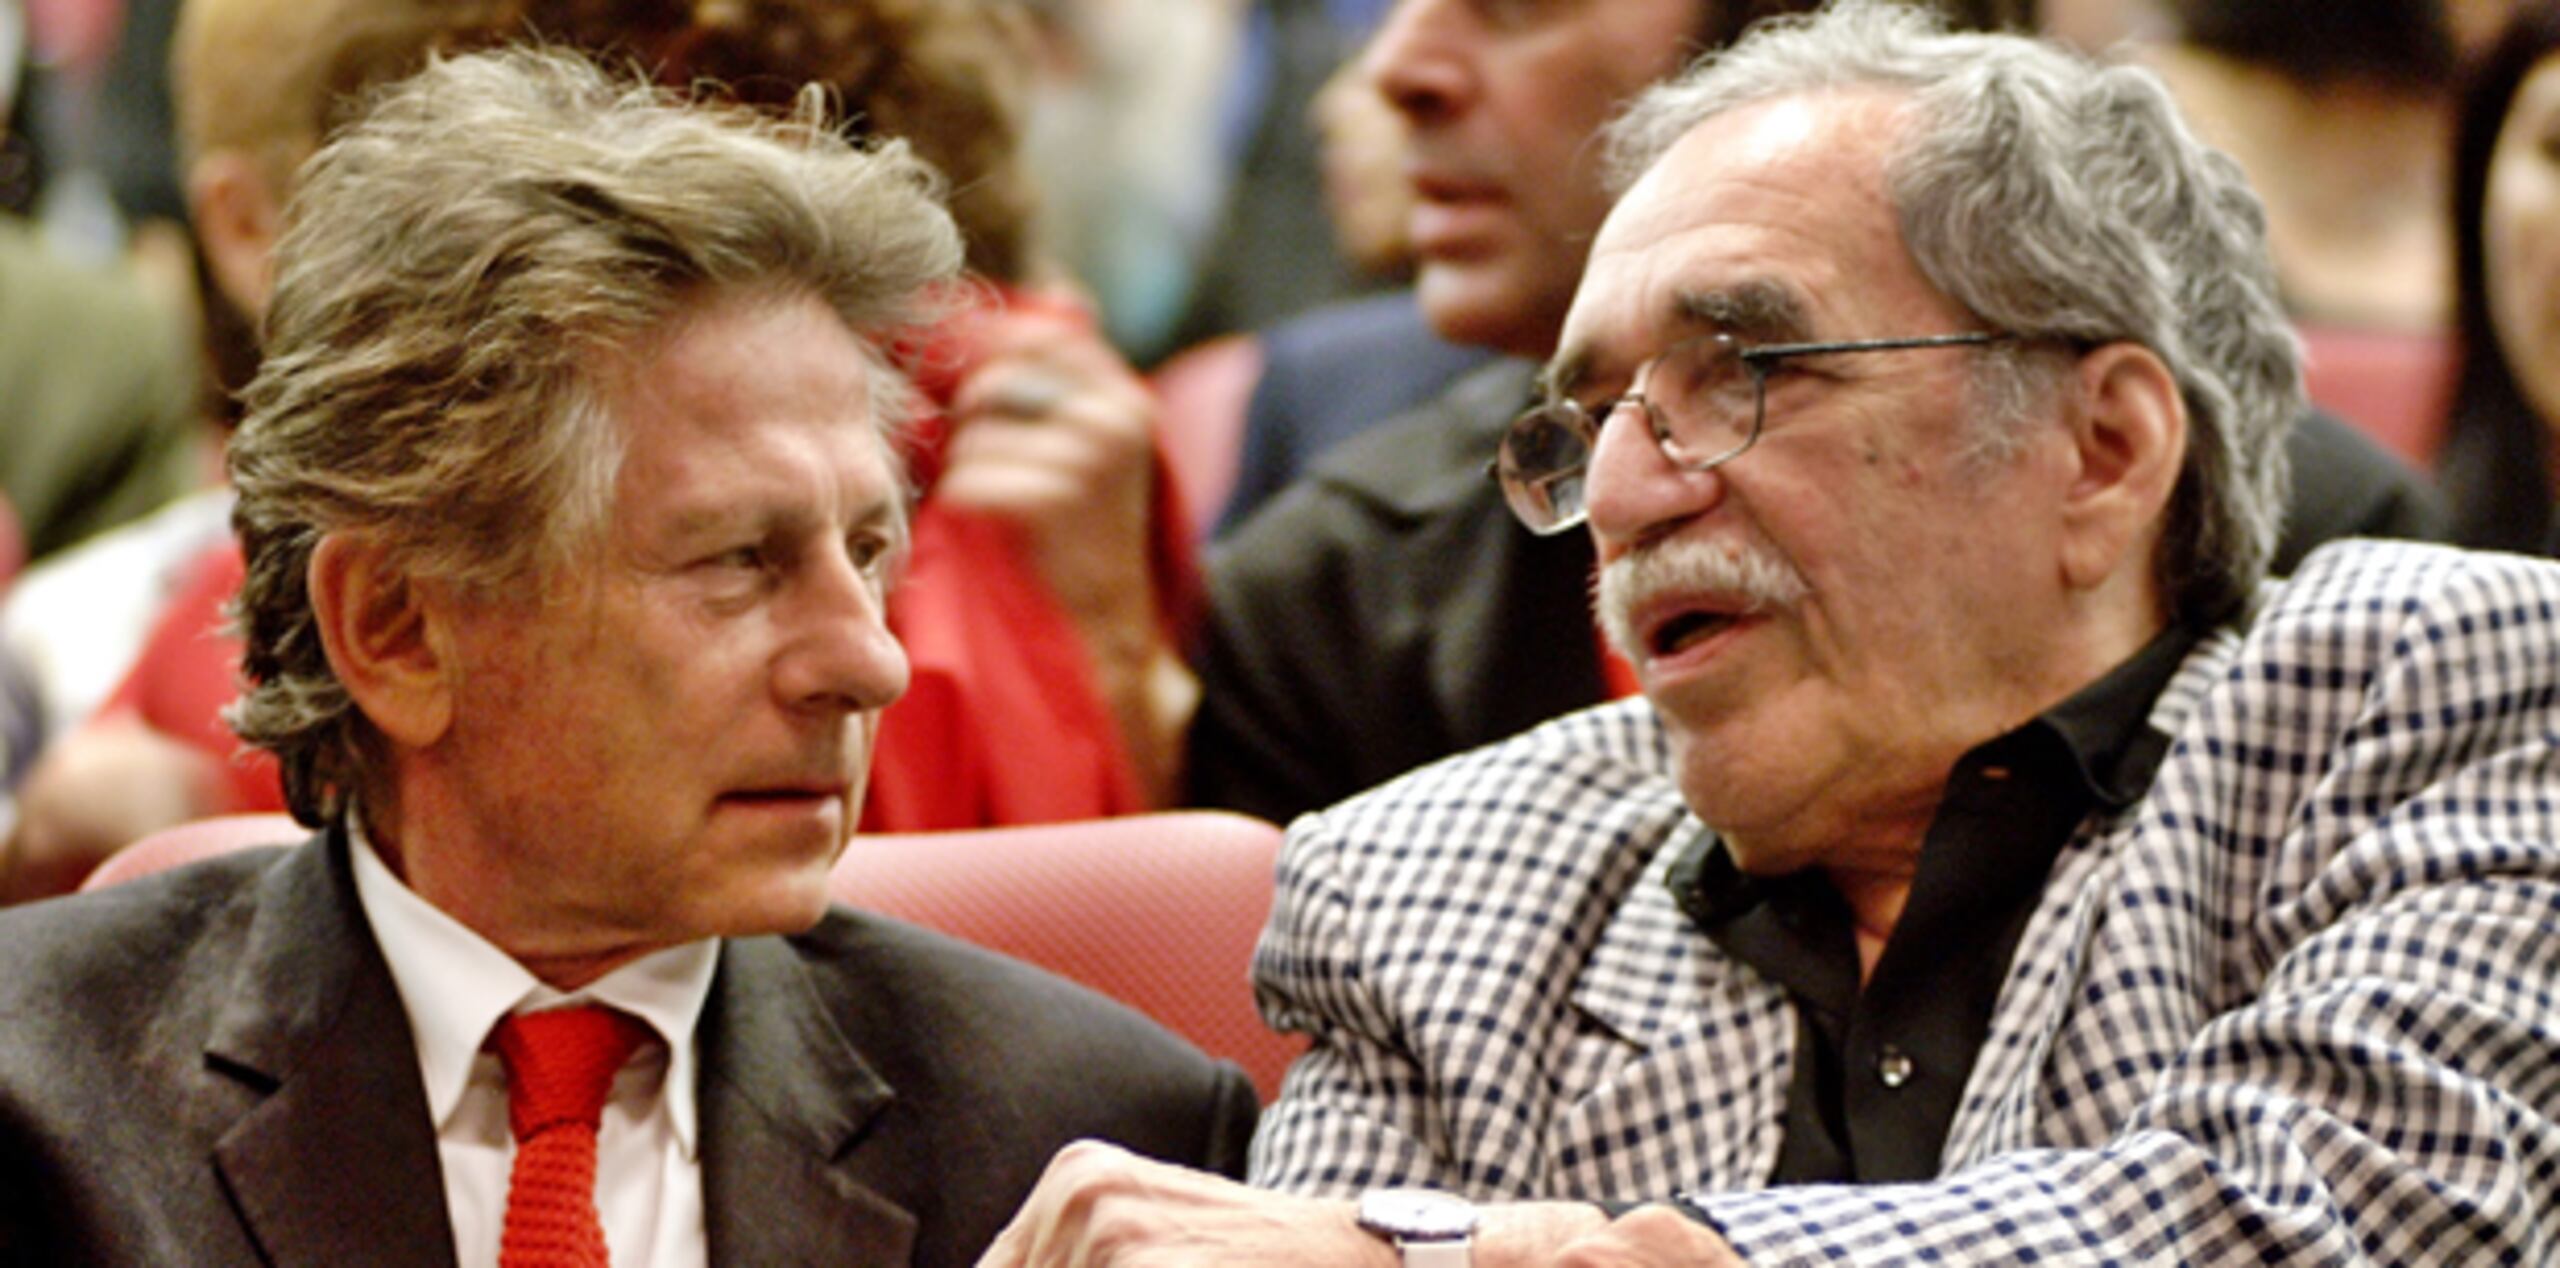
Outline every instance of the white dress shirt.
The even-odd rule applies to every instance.
[[[717,964],[717,941],[704,940],[652,953],[566,996],[544,985],[507,954],[411,891],[379,857],[350,814],[357,895],[399,991],[415,1039],[426,1096],[438,1136],[440,1160],[458,1260],[463,1265],[496,1265],[513,1156],[503,1065],[485,1041],[502,1016],[578,1003],[602,1003],[644,1020],[657,1035],[617,1075],[598,1134],[598,1207],[611,1261],[618,1268],[697,1268],[707,1263],[696,1100],[694,1031]]]

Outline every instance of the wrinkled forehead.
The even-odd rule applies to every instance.
[[[1623,373],[1627,361],[1682,335],[1721,331],[1751,342],[1869,336],[1883,323],[1922,320],[1946,303],[1910,260],[1886,185],[1886,158],[1901,126],[1903,98],[1881,91],[1792,96],[1742,107],[1701,121],[1667,149],[1615,205],[1597,235],[1549,375],[1562,384],[1588,373]]]

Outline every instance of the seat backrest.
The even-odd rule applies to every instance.
[[[79,887],[83,893],[214,856],[254,846],[295,844],[309,837],[311,832],[285,813],[261,813],[210,817],[189,821],[153,832],[109,856],[87,875]]]
[[[944,932],[1048,969],[1126,1003],[1213,1054],[1239,1063],[1267,1103],[1301,1042],[1267,1029],[1254,1006],[1249,986],[1250,958],[1271,903],[1280,829],[1255,818],[1215,811],[1177,811],[1058,824],[857,837],[835,869],[829,885],[836,900]],[[200,819],[152,834],[108,858],[81,886],[92,890],[230,850],[299,841],[309,832],[282,813]]]
[[[1138,1009],[1209,1052],[1242,1065],[1267,1103],[1302,1043],[1265,1027],[1252,1000],[1249,979],[1252,953],[1270,909],[1281,830],[1259,819],[1216,811],[1175,811],[1056,824],[859,837],[850,846],[831,878],[834,896],[845,904],[912,921],[1047,968]]]
[[[24,539],[19,521],[12,505],[4,494],[0,494],[0,593],[5,593],[26,561]]]
[[[1218,520],[1237,478],[1251,396],[1264,368],[1260,343],[1250,336],[1232,335],[1213,339],[1174,355],[1149,378],[1159,400],[1159,440],[1195,540],[1205,540]]]
[[[2296,326],[2304,345],[2304,374],[2307,393],[2314,403],[2342,417],[2420,471],[2431,470],[2448,428],[2459,352],[2451,336],[2438,332],[2381,331],[2300,323]]]

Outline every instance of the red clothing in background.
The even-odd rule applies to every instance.
[[[868,831],[907,831],[1069,820],[1146,810],[1146,799],[1074,624],[1036,572],[1007,523],[935,502],[931,495],[950,428],[938,417],[921,421],[907,461],[923,497],[914,521],[911,564],[890,605],[889,620],[912,660],[911,688],[885,715],[862,824]],[[1166,631],[1179,647],[1200,594],[1196,558],[1170,470],[1159,445],[1156,458],[1148,562]],[[979,363],[970,327],[983,312],[957,316],[925,341],[915,374],[918,388],[935,406],[946,406]],[[1000,300],[1003,313],[1093,327],[1089,309],[1059,298],[1007,291]]]

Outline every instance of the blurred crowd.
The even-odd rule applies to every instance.
[[[1582,151],[1624,92],[1783,3],[1711,3],[1709,24],[1579,77],[1541,73],[1518,102],[1474,79],[1528,72],[1439,56],[1432,0],[412,0],[0,0],[0,819],[7,900],[59,893],[120,844],[185,817],[282,807],[274,768],[242,753],[221,717],[239,673],[221,614],[239,579],[219,452],[256,359],[268,251],[287,216],[296,168],[364,92],[437,54],[538,34],[777,108],[815,80],[875,134],[905,137],[950,180],[975,279],[950,318],[900,350],[934,407],[904,455],[925,500],[894,622],[917,663],[916,687],[888,716],[868,825],[927,829],[1087,817],[1190,803],[1281,818],[1570,707],[1632,690],[1579,609],[1588,549],[1389,538],[1490,456],[1471,417],[1508,418],[1553,340],[1606,196]],[[2560,549],[2560,52],[2560,5],[2548,0],[2069,0],[1949,4],[1959,24],[2038,29],[2091,55],[2149,66],[2258,189],[2316,409],[2297,442],[2295,522],[2307,535],[2386,532],[2545,554]],[[1506,197],[1520,240],[1477,244],[1464,225],[1479,184]],[[1472,624],[1467,587],[1501,593],[1502,629]],[[1580,654],[1529,686],[1560,632]],[[1539,575],[1533,604],[1495,581]]]

